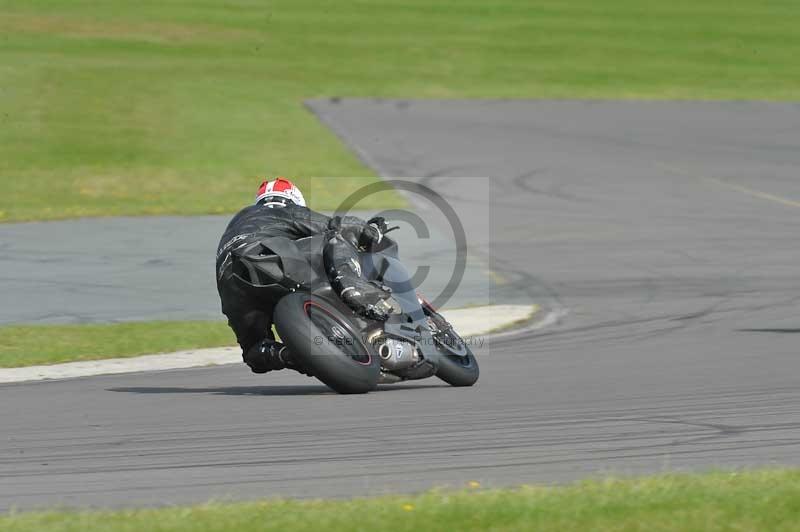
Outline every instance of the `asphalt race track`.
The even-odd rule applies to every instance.
[[[454,389],[431,379],[358,397],[334,396],[313,380],[284,372],[264,377],[251,375],[238,366],[0,386],[0,508],[51,505],[155,505],[223,498],[342,496],[408,491],[475,480],[489,486],[568,481],[592,475],[800,463],[800,177],[800,106],[768,103],[410,102],[336,100],[313,102],[310,107],[383,176],[413,176],[443,194],[464,220],[473,254],[486,258],[497,281],[495,299],[535,300],[561,321],[544,329],[495,338],[478,351],[483,376],[474,389]],[[485,225],[486,191],[457,176],[491,176],[489,222]]]
[[[231,215],[186,217],[128,217],[6,224],[0,224],[0,294],[14,305],[0,305],[0,325],[14,324],[93,323],[145,320],[222,320],[215,282],[214,252]],[[436,292],[445,285],[455,262],[453,245],[440,245],[446,237],[433,227],[418,238],[408,223],[399,223],[410,235],[402,249],[403,259],[414,272],[420,266],[432,266],[421,287]],[[476,259],[467,263],[463,288],[450,300],[453,306],[484,304],[489,300],[492,286],[485,273],[485,264]],[[367,219],[372,213],[355,212],[351,213]]]

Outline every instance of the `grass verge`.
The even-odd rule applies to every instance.
[[[11,221],[82,216],[229,212],[250,201],[257,175],[339,176],[342,180],[309,179],[304,185],[309,202],[318,209],[333,209],[348,192],[372,179],[343,177],[370,174],[300,103],[307,98],[332,96],[420,98],[584,98],[799,99],[800,95],[800,3],[785,0],[697,1],[585,0],[468,0],[340,1],[296,0],[203,2],[180,0],[109,0],[100,3],[69,0],[0,0],[0,220]],[[370,199],[375,207],[397,207],[397,195]]]
[[[17,367],[65,362],[134,356],[199,348],[228,346],[235,344],[235,337],[225,322],[188,321],[154,321],[111,324],[18,326],[0,327],[0,367]]]
[[[225,322],[203,321],[154,321],[150,322],[130,322],[107,324],[31,325],[0,326],[0,368],[5,368],[124,357],[235,345],[235,336]],[[490,332],[496,332],[517,326],[530,320],[540,309],[534,304],[528,317],[497,328]],[[277,331],[273,331],[278,339]]]
[[[279,500],[249,503],[222,504],[214,503],[199,506],[157,509],[90,512],[54,512],[14,514],[0,518],[0,528],[6,532],[41,531],[216,531],[246,532],[259,530],[328,531],[378,530],[397,531],[435,530],[483,531],[530,530],[559,532],[595,530],[636,531],[694,530],[701,531],[784,531],[800,529],[800,470],[759,470],[739,473],[713,473],[693,475],[667,475],[627,480],[588,481],[565,487],[523,487],[518,489],[450,492],[434,491],[414,496],[395,496],[337,501],[301,501]]]

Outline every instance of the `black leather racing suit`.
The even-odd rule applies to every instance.
[[[333,286],[341,293],[343,289],[354,284],[361,286],[360,272],[349,266],[358,261],[358,245],[375,237],[371,226],[361,219],[349,216],[333,220],[329,217],[300,206],[292,205],[274,208],[256,205],[243,209],[230,221],[219,243],[216,259],[217,286],[221,301],[222,309],[243,351],[243,358],[254,371],[261,373],[278,367],[259,367],[259,345],[275,341],[272,331],[272,313],[275,302],[266,305],[263,298],[257,300],[241,283],[237,283],[233,277],[231,252],[238,247],[256,242],[269,237],[286,237],[294,240],[318,234],[329,233],[332,237],[326,246],[325,253],[335,267],[329,273]]]

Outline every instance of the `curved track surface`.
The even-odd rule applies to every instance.
[[[497,275],[496,299],[534,299],[566,317],[548,329],[496,338],[479,351],[483,374],[476,388],[456,390],[428,380],[358,397],[335,396],[312,381],[286,372],[265,377],[249,375],[240,366],[0,386],[0,506],[166,504],[228,497],[301,496],[344,496],[414,490],[475,480],[487,485],[565,481],[610,472],[623,474],[800,462],[800,311],[798,234],[800,229],[800,123],[797,105],[743,104],[527,102],[467,103],[339,101],[311,103],[311,107],[383,175],[417,175],[449,198],[476,237],[471,251],[488,259]],[[452,175],[492,175],[491,225],[476,228],[471,215],[488,203]]]
[[[232,216],[225,216],[109,218],[11,224],[0,224],[0,294],[14,305],[0,305],[0,326],[10,324],[94,323],[151,320],[218,320],[222,318],[216,289],[213,256],[221,235]],[[454,250],[440,244],[445,237],[432,228],[429,233],[407,240],[403,248],[403,260],[414,270],[423,265],[433,266],[421,287],[433,290],[445,283],[454,262]],[[463,289],[450,301],[455,306],[487,303],[490,293],[485,271],[479,262],[467,264]],[[353,212],[365,219],[373,213]],[[408,232],[409,226],[401,223]]]

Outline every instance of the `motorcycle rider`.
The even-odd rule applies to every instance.
[[[286,346],[276,341],[272,330],[272,312],[277,301],[264,301],[247,284],[238,282],[235,274],[237,258],[235,251],[270,237],[285,237],[293,240],[324,233],[328,240],[324,250],[326,269],[332,286],[344,302],[357,313],[375,319],[386,319],[388,310],[380,303],[391,296],[385,287],[362,278],[358,250],[367,249],[381,241],[386,225],[382,218],[374,218],[367,222],[352,216],[332,218],[308,209],[301,191],[289,179],[279,178],[262,182],[257,192],[255,204],[244,208],[232,218],[221,239],[216,256],[217,284],[222,308],[243,352],[243,360],[254,373],[263,373],[288,367],[304,373],[309,373],[295,362]]]

